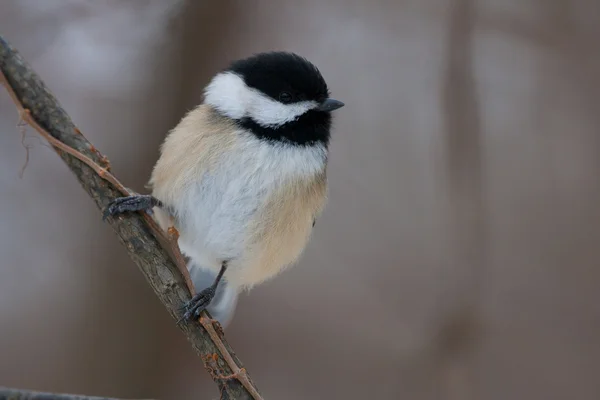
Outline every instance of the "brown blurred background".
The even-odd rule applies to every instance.
[[[335,96],[348,105],[337,114],[331,150],[329,203],[300,265],[243,297],[227,336],[267,399],[600,399],[600,178],[600,2],[591,0],[341,0],[167,1],[1,0],[0,29],[36,69],[89,139],[111,159],[115,173],[136,190],[143,191],[164,135],[201,97],[201,90],[211,76],[231,60],[259,51],[281,49],[298,52],[319,65]],[[18,175],[25,159],[15,110],[7,95],[0,94],[0,385],[33,389],[131,398],[152,397],[166,400],[209,399],[219,396],[199,361],[85,193],[58,157],[28,128],[25,143],[32,146],[30,162],[21,180]]]

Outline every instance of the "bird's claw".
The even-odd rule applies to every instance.
[[[180,322],[183,320],[198,319],[202,313],[211,302],[215,295],[216,291],[214,287],[210,287],[203,290],[197,294],[188,302],[182,307],[182,311],[185,311],[182,317],[178,322]]]
[[[102,219],[105,220],[109,216],[114,216],[126,212],[145,211],[151,214],[153,207],[162,205],[160,201],[154,197],[149,195],[131,195],[133,196],[120,197],[113,200],[108,204],[103,213]]]

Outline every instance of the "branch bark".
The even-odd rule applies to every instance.
[[[120,400],[115,398],[99,397],[69,394],[61,394],[23,390],[10,388],[0,387],[0,400]]]
[[[0,80],[5,86],[20,113],[21,117],[46,139],[75,175],[101,211],[113,199],[122,195],[127,190],[109,171],[110,167],[107,159],[86,139],[42,81],[21,56],[4,38],[0,35]],[[132,259],[144,275],[152,288],[171,316],[178,321],[182,318],[182,305],[189,300],[193,287],[186,287],[186,269],[180,270],[155,236],[160,236],[152,222],[137,213],[130,216],[107,219]],[[242,364],[226,341],[218,323],[216,329],[207,313],[200,320],[200,324],[195,321],[182,321],[178,325],[202,359],[205,367],[219,388],[222,399],[262,399]]]

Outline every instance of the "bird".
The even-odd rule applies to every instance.
[[[198,318],[205,308],[224,326],[231,320],[240,293],[271,279],[298,261],[308,243],[316,222],[327,202],[328,192],[327,171],[333,112],[343,107],[344,103],[331,97],[329,88],[320,70],[305,58],[295,53],[283,51],[268,51],[237,60],[215,74],[205,87],[203,101],[185,114],[175,127],[169,131],[160,147],[160,154],[149,179],[150,195],[136,194],[114,199],[105,207],[104,218],[130,212],[150,212],[164,231],[173,226],[179,232],[178,243],[182,253],[189,261],[187,265],[194,286],[200,290],[183,307],[183,319]]]

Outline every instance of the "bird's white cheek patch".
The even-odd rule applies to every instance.
[[[267,97],[257,92],[253,98],[249,112],[249,116],[260,125],[267,127],[272,127],[285,124],[294,120],[317,105],[315,102],[308,101],[290,104],[283,104]]]
[[[225,115],[233,119],[238,119],[249,117],[259,124],[265,127],[275,127],[292,121],[316,106],[317,102],[307,101],[290,104],[283,104],[267,96],[255,89],[248,87],[240,76],[230,72],[226,72],[217,75],[205,89],[205,102],[211,105]]]
[[[219,111],[230,118],[237,119],[243,118],[246,114],[248,89],[243,80],[238,75],[231,73],[220,73],[214,77],[205,90],[205,103],[213,106]]]

